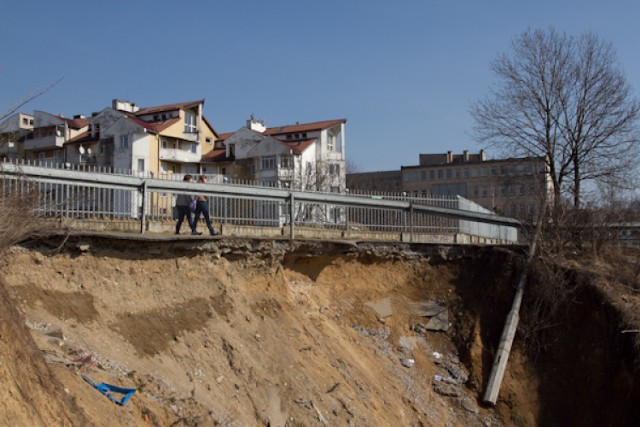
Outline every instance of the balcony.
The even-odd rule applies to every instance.
[[[37,150],[53,148],[58,147],[62,147],[65,141],[65,137],[52,135],[53,136],[48,136],[30,139],[26,139],[24,145],[25,150],[29,151],[32,150]]]
[[[200,160],[200,156],[198,153],[194,153],[190,150],[176,149],[160,149],[159,156],[161,160],[173,161],[180,162],[197,162]]]

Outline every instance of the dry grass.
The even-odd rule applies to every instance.
[[[21,188],[26,189],[19,192],[3,192],[0,196],[0,250],[20,242],[26,239],[36,237],[44,234],[51,229],[51,223],[46,221],[38,215],[37,210],[40,202],[38,193],[34,190],[30,189],[28,185],[22,185]],[[1,184],[6,183],[0,179]]]

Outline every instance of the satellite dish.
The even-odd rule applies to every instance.
[[[84,154],[85,152],[85,150],[83,146],[79,146],[79,152],[80,154]]]

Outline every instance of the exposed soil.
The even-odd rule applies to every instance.
[[[548,320],[533,319],[534,311],[524,309],[522,333],[517,337],[496,407],[480,403],[519,273],[522,248],[504,249],[488,247],[387,244],[351,244],[247,239],[138,241],[93,236],[28,243],[8,249],[0,260],[6,291],[0,285],[0,371],[1,382],[0,423],[4,425],[89,425],[362,426],[637,425],[640,421],[639,362],[633,334],[619,331],[635,328],[618,308],[620,302],[639,309],[637,293],[631,291],[609,298],[602,284],[593,283],[593,274],[577,282],[565,309]],[[93,380],[138,390],[125,406],[117,406],[82,379],[84,374]],[[447,331],[429,331],[423,309],[427,301],[448,307]],[[524,304],[536,307],[535,280]]]

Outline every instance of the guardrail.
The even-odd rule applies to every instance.
[[[218,224],[239,227],[267,227],[280,229],[280,233],[292,238],[296,237],[296,228],[309,228],[341,231],[343,236],[358,231],[362,233],[397,233],[403,240],[421,241],[420,235],[465,233],[469,235],[504,242],[516,242],[519,224],[517,220],[496,215],[463,198],[439,199],[408,198],[391,200],[384,197],[302,191],[288,189],[217,183],[189,183],[182,181],[60,169],[9,163],[1,163],[0,170],[4,193],[15,191],[37,191],[41,201],[38,210],[44,216],[77,219],[125,219],[139,221],[138,231],[143,233],[152,229],[151,225],[171,221],[175,196],[182,193],[209,197],[210,215]],[[467,209],[436,206],[453,204],[464,205]]]

